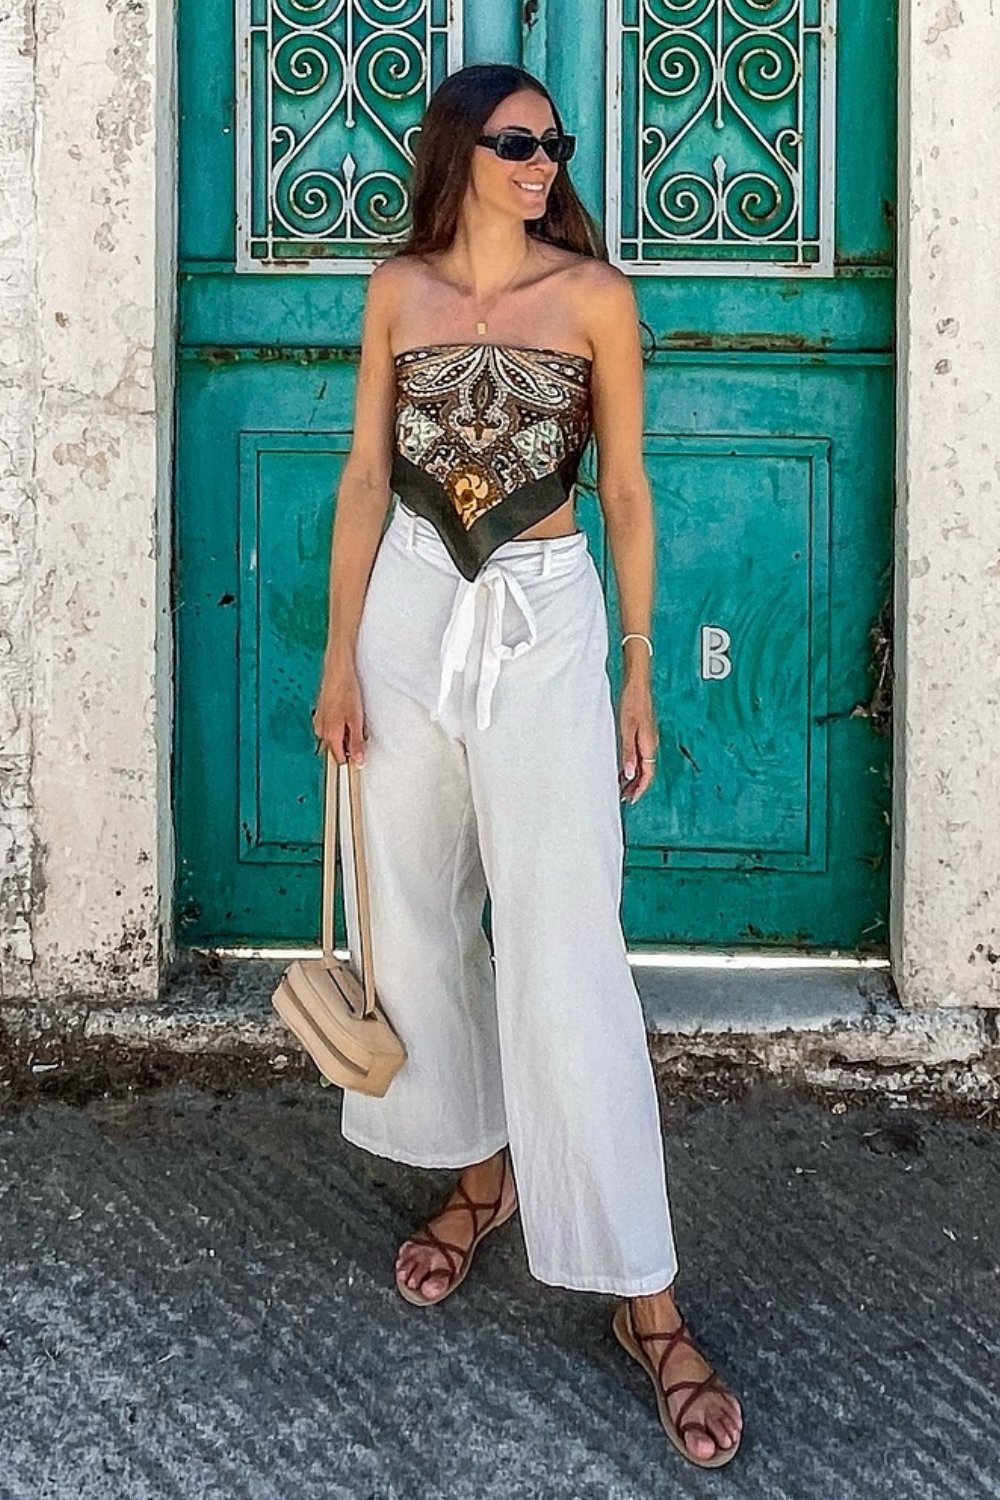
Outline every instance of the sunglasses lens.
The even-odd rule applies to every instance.
[[[536,143],[532,137],[527,136],[516,133],[509,135],[501,134],[497,135],[496,151],[498,156],[504,159],[518,161],[528,160],[534,153]]]
[[[559,162],[567,161],[572,157],[575,147],[575,137],[564,135],[559,137],[553,137],[549,143],[549,154],[552,160]]]

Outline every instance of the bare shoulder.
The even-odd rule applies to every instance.
[[[594,257],[586,257],[581,269],[588,278],[589,284],[593,291],[607,295],[631,293],[631,280],[621,269],[607,261]]]
[[[591,257],[580,267],[577,278],[581,298],[588,312],[588,322],[595,327],[612,326],[623,317],[636,316],[636,305],[632,285],[628,276],[617,267],[605,261]]]
[[[553,278],[560,288],[567,288],[574,296],[578,287],[584,288],[592,267],[597,263],[592,256],[544,241],[535,241],[537,262],[541,273],[537,278],[539,283]]]
[[[573,270],[585,264],[591,258],[580,252],[574,251],[566,247],[556,245],[544,239],[535,238],[531,241],[537,258],[547,271],[551,272]]]
[[[596,356],[602,353],[630,348],[637,343],[639,336],[638,307],[630,278],[617,267],[605,261],[590,256],[575,274],[574,298],[580,325]]]
[[[420,268],[414,256],[391,256],[379,262],[370,275],[368,296],[390,313],[397,304],[413,291],[420,274]]]

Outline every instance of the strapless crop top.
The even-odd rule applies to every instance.
[[[432,523],[461,574],[471,580],[496,548],[554,511],[569,497],[591,430],[591,361],[580,354],[511,345],[468,342],[419,346],[396,354],[395,447],[390,484],[405,505]]]

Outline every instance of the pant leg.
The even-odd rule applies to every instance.
[[[381,1099],[344,1091],[341,1130],[351,1143],[394,1160],[425,1167],[460,1167],[488,1157],[506,1144],[507,1128],[501,1086],[493,968],[482,922],[485,888],[464,744],[431,716],[437,692],[440,639],[453,594],[452,580],[401,545],[395,533],[382,539],[370,579],[357,642],[356,661],[369,733],[360,779],[371,915],[373,970],[380,1001],[407,1050],[408,1057]],[[351,954],[359,953],[356,898],[345,882],[345,910]],[[349,808],[341,798],[341,830],[350,839]]]
[[[571,1288],[639,1295],[669,1286],[676,1270],[658,1106],[645,1026],[620,921],[623,839],[617,773],[617,731],[606,666],[608,640],[603,590],[589,551],[570,576],[521,580],[535,611],[539,636],[531,651],[504,664],[493,699],[492,724],[481,732],[466,714],[470,769],[482,853],[491,894],[498,1016],[505,1102],[529,1268],[538,1280]]]

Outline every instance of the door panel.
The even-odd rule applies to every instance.
[[[821,0],[607,0],[606,6],[580,9],[569,0],[548,0],[543,30],[531,43],[564,115],[582,136],[576,180],[603,209],[608,241],[637,294],[646,356],[645,460],[654,495],[658,541],[654,679],[661,740],[656,783],[638,805],[626,808],[625,925],[632,947],[663,945],[885,950],[888,900],[890,746],[885,715],[868,707],[884,668],[884,628],[891,573],[893,410],[892,406],[895,6],[880,0],[839,7]],[[728,215],[742,178],[759,196],[748,213]],[[604,56],[603,90],[577,59]],[[621,654],[613,650],[609,666],[617,691]],[[775,166],[782,149],[801,175]],[[572,25],[574,49],[557,45]],[[611,569],[605,583],[616,615]]]
[[[331,504],[350,437],[354,369],[346,362],[263,361],[248,355],[219,364],[195,350],[181,359],[183,399],[178,455],[179,510],[177,535],[178,651],[184,682],[197,684],[197,707],[187,697],[178,716],[175,763],[179,845],[178,926],[201,942],[312,941],[316,937],[318,805],[321,769],[308,720],[327,630],[325,585],[330,543]]]
[[[867,632],[888,588],[885,500],[891,489],[892,364],[880,355],[801,360],[744,356],[737,369],[710,356],[664,356],[653,377],[645,461],[657,499],[659,541],[654,625],[654,689],[661,739],[656,786],[633,808],[627,808],[626,918],[636,947],[651,933],[689,944],[867,947],[884,920],[888,766],[884,739],[874,735],[864,705],[871,694]],[[616,609],[613,569],[606,565],[607,592]],[[611,656],[617,692],[621,656]]]

